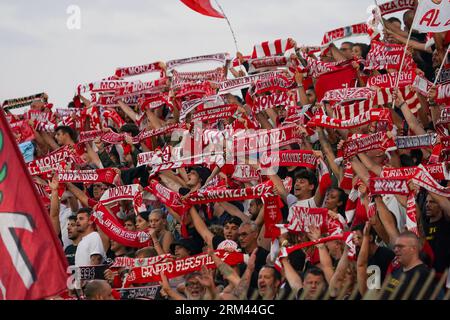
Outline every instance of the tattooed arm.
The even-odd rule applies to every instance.
[[[213,249],[209,248],[208,251],[209,256],[212,258],[217,268],[226,280],[235,287],[239,284],[240,278],[239,276],[233,268],[224,262],[218,257],[215,254]]]
[[[247,293],[250,285],[251,276],[255,269],[256,253],[258,249],[255,249],[252,253],[250,257],[248,262],[247,267],[239,282],[235,288],[232,293],[234,296],[241,300],[246,300]]]

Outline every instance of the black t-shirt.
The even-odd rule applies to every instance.
[[[433,267],[438,273],[442,273],[445,269],[449,267],[450,263],[450,222],[446,220],[443,216],[441,219],[433,223],[429,222],[424,222],[424,227],[426,238],[430,245],[432,249],[435,256]]]
[[[395,256],[395,254],[393,251],[386,247],[378,247],[378,248],[373,256],[369,257],[368,262],[368,266],[375,265],[379,267],[381,272],[381,282],[383,282],[387,272],[389,266]]]
[[[66,258],[68,262],[69,266],[75,265],[75,257],[77,246],[73,245],[70,245],[64,250]]]
[[[387,300],[394,291],[395,291],[399,285],[400,287],[397,293],[394,297],[395,300],[400,300],[410,285],[415,274],[418,273],[419,277],[410,294],[407,300],[416,300],[427,280],[431,271],[426,265],[422,263],[408,271],[404,272],[403,268],[399,268],[392,272],[391,276],[392,276],[387,286],[385,291],[383,293],[382,300]],[[430,298],[435,286],[432,282],[422,298],[426,300]],[[402,282],[399,281],[402,275],[403,274],[406,276]]]

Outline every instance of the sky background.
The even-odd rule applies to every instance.
[[[57,108],[65,108],[73,96],[77,85],[96,81],[114,74],[116,67],[137,65],[207,54],[225,52],[235,55],[235,47],[226,20],[203,16],[191,10],[178,0],[42,0],[36,1],[14,0],[0,0],[0,101],[45,92]],[[366,0],[219,0],[235,31],[240,51],[245,54],[250,54],[254,44],[269,40],[291,37],[300,45],[319,45],[324,33],[332,29],[366,21],[368,17],[367,8],[374,1]],[[81,10],[81,30],[69,30],[66,25],[69,15],[66,11],[70,5],[77,5]],[[354,37],[351,41],[369,41],[368,37]],[[150,75],[148,79],[153,80],[156,75]],[[383,0],[378,3],[389,2]]]

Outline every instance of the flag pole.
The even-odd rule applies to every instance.
[[[236,47],[236,51],[239,52],[237,41],[234,31],[228,18],[223,9],[217,0],[215,0],[215,2],[219,8],[221,12],[226,20],[233,37],[235,46]]]
[[[383,15],[382,17],[381,12],[380,10],[381,22],[381,23],[383,27],[383,29],[386,29],[383,19]],[[374,0],[376,6],[379,8],[378,1],[376,0]]]
[[[411,36],[414,24],[415,24],[416,16],[416,12],[415,12],[412,24],[411,25],[408,36],[405,46],[401,62],[400,69],[399,69],[396,81],[396,84],[394,89],[393,92],[395,92],[398,88],[401,73],[404,63],[408,46]],[[392,108],[394,108],[395,104],[395,99],[393,99],[392,104]]]
[[[447,59],[450,48],[450,43],[449,46],[448,46],[442,62],[439,69],[437,74],[435,78],[433,86],[436,86],[438,80],[440,76],[444,65]]]

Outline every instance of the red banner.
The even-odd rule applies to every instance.
[[[67,288],[66,276],[67,263],[60,242],[53,229],[48,213],[44,208],[26,168],[24,161],[2,111],[0,111],[0,232],[1,239],[0,246],[1,267],[0,272],[0,300],[37,300],[59,294]]]
[[[94,209],[94,211],[90,218],[109,238],[123,245],[128,247],[139,248],[148,247],[151,243],[151,239],[148,233],[141,231],[130,231],[126,229],[121,225],[118,222],[114,217],[103,204],[98,204]]]
[[[384,88],[394,88],[396,85],[399,72],[394,73],[382,74],[374,76],[368,78],[367,83],[367,87],[371,87],[374,86]],[[411,70],[409,71],[400,73],[400,79],[398,85],[399,89],[407,86],[413,84],[415,77],[415,72]]]
[[[216,265],[210,256],[206,253],[200,254],[182,259],[172,260],[156,263],[147,267],[142,267],[134,268],[128,275],[124,286],[127,287],[133,283],[145,283],[161,281],[161,274],[163,274],[169,279],[185,275],[196,271],[200,271],[204,265],[207,269],[215,269]],[[215,253],[223,262],[231,266],[241,263],[244,263],[244,254],[236,252],[229,252],[222,250],[216,250]]]

